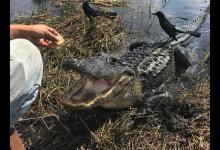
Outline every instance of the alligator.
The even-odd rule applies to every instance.
[[[179,34],[176,41],[172,40],[152,43],[153,42],[137,42],[130,45],[126,53],[121,56],[111,56],[108,54],[102,54],[98,56],[82,60],[76,59],[66,60],[62,65],[64,69],[71,69],[80,74],[81,78],[65,96],[66,97],[60,99],[60,102],[65,105],[75,109],[88,109],[100,106],[109,109],[120,109],[132,106],[136,103],[151,100],[160,97],[173,97],[164,88],[166,84],[170,83],[175,76],[175,69],[178,64],[177,54],[179,45],[185,45],[190,39],[191,35],[187,34]],[[184,28],[186,30],[197,31],[205,21],[206,18],[209,13],[209,7],[191,23]]]

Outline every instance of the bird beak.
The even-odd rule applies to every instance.
[[[156,13],[152,13],[152,15],[156,15]]]

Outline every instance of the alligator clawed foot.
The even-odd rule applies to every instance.
[[[151,108],[151,102],[155,101],[157,99],[173,99],[172,95],[169,92],[165,91],[160,91],[156,93],[152,96],[151,96],[141,103],[139,104],[137,112],[133,115],[133,118],[136,119],[145,118],[149,115],[153,113],[153,110]]]
[[[156,99],[165,99],[163,98],[168,99],[173,99],[172,95],[167,91],[160,91],[156,93],[152,96],[147,99],[147,101],[154,101]]]
[[[147,117],[150,113],[151,114],[152,111],[149,105],[144,105],[142,104],[138,109],[136,113],[131,116],[136,120],[137,119],[138,119]]]

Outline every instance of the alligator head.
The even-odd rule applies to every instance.
[[[74,108],[83,109],[92,108],[97,106],[101,106],[107,108],[122,108],[130,106],[134,103],[141,93],[140,82],[136,76],[134,70],[127,66],[123,66],[115,63],[116,59],[112,57],[105,55],[100,56],[84,60],[73,59],[73,60],[66,61],[63,65],[64,68],[69,68],[75,71],[81,75],[81,78],[74,87],[61,102]]]

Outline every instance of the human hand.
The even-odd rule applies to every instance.
[[[34,43],[38,45],[44,46],[47,47],[51,47],[55,45],[58,41],[57,35],[58,37],[59,35],[59,33],[52,28],[45,25],[32,25],[28,26],[29,29],[27,31],[28,35],[27,33],[27,39],[28,39]]]
[[[59,33],[52,28],[45,25],[12,25],[10,26],[11,34],[12,38],[24,38],[29,40],[34,43],[34,44],[43,46],[47,47],[51,47],[57,44],[58,40],[59,40],[58,37],[60,36]]]

